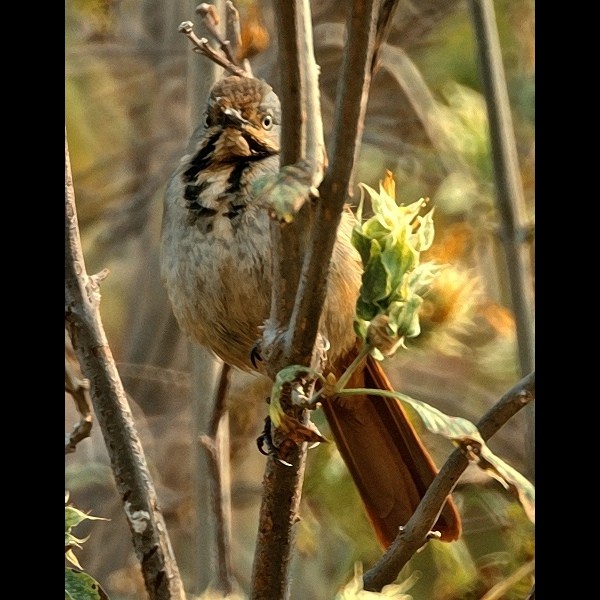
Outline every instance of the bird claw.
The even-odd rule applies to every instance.
[[[250,360],[252,364],[255,369],[258,369],[257,361],[262,362],[263,360],[260,353],[259,348],[259,346],[258,341],[252,348],[250,355]]]
[[[256,440],[257,446],[260,453],[266,456],[272,456],[280,463],[285,466],[292,466],[290,463],[282,459],[279,455],[279,449],[274,444],[271,432],[271,420],[269,416],[265,417],[263,432]]]

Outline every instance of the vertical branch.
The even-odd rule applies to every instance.
[[[296,164],[305,157],[307,117],[305,110],[306,89],[303,73],[306,62],[299,33],[302,20],[303,2],[296,0],[291,1],[279,0],[275,4],[281,63],[281,99],[282,109],[281,166]],[[273,242],[273,279],[270,321],[275,332],[283,332],[288,324],[296,293],[303,253],[304,240],[308,226],[308,218],[306,204],[292,224],[284,224],[272,219],[271,226],[271,238]],[[281,367],[274,365],[271,372],[272,378]]]
[[[83,375],[90,382],[90,397],[105,441],[118,491],[122,499],[136,554],[140,562],[146,588],[151,600],[185,600],[185,594],[156,494],[124,390],[109,347],[99,313],[99,277],[89,277],[86,271],[79,233],[67,139],[65,131],[65,301],[65,315],[74,350],[80,363]]]
[[[348,11],[347,39],[341,75],[337,92],[331,149],[331,161],[319,189],[321,199],[318,204],[302,274],[302,287],[299,291],[297,308],[295,312],[295,327],[292,340],[297,346],[300,356],[311,351],[317,333],[320,313],[325,299],[327,279],[326,275],[336,238],[336,234],[342,211],[347,198],[355,163],[359,152],[369,91],[379,12],[380,0],[354,0]],[[392,12],[387,16],[391,20]]]
[[[226,404],[230,369],[229,365],[223,364],[213,404],[213,411],[206,434],[202,434],[198,437],[198,441],[206,452],[212,486],[211,495],[211,503],[214,521],[216,554],[214,558],[216,574],[211,587],[225,595],[231,594],[233,590],[233,579],[231,563],[231,515],[230,476],[228,459],[229,451],[229,417]],[[205,500],[199,496],[197,500]]]
[[[276,4],[282,68],[282,165],[307,164],[312,188],[320,185],[321,201],[311,223],[307,223],[312,207],[306,203],[292,224],[271,223],[274,268],[270,325],[278,333],[285,332],[283,352],[274,354],[268,365],[272,376],[289,364],[311,364],[321,311],[324,303],[328,268],[336,237],[336,231],[346,198],[362,134],[378,23],[382,31],[379,44],[383,39],[396,2],[387,3],[389,10],[378,20],[380,0],[354,0],[349,16],[347,44],[341,84],[338,93],[333,162],[323,182],[322,175],[325,161],[318,83],[318,68],[314,58],[309,2],[303,1],[289,2],[281,0]],[[300,499],[305,457],[305,445],[292,447],[284,459],[293,465],[286,468],[271,457],[267,463],[253,576],[253,599],[286,598],[288,594],[287,571],[292,545],[292,534]],[[303,257],[310,225],[312,234]]]
[[[228,377],[228,371],[221,360],[206,349],[191,343],[190,350],[192,369],[192,389],[191,396],[193,420],[192,427],[193,451],[192,460],[195,506],[195,569],[194,586],[198,592],[203,591],[212,583],[225,593],[230,593],[233,580],[230,555],[231,541],[231,519],[228,488],[230,479],[229,448],[229,414],[218,404],[225,399]],[[202,123],[202,116],[211,87],[222,74],[222,68],[212,61],[205,60],[195,52],[190,52],[188,63],[188,92],[191,123],[195,126]],[[219,15],[223,15],[223,2],[219,0],[214,3]],[[206,446],[202,443],[208,431],[210,441],[210,452],[206,452]],[[190,14],[195,13],[197,2],[189,2]],[[214,417],[220,412],[219,420],[215,426]],[[214,579],[215,570],[219,576]]]
[[[494,9],[492,0],[470,0],[482,77],[487,105],[498,208],[502,219],[502,242],[504,246],[509,277],[513,310],[516,322],[520,369],[522,374],[532,371],[535,363],[534,348],[534,311],[531,264],[529,248],[529,229],[526,222],[525,207],[516,146]],[[529,432],[529,470],[534,475],[535,447],[535,414],[533,405],[527,412]]]
[[[309,179],[313,187],[320,183],[324,165],[324,146],[318,87],[318,68],[314,57],[311,14],[309,0],[280,0],[275,3],[282,65],[282,143],[281,154],[282,166],[302,163],[303,170],[308,171]],[[252,599],[257,600],[268,598],[286,599],[289,595],[289,569],[301,495],[306,458],[307,444],[290,443],[285,450],[285,460],[292,466],[285,466],[271,456],[267,460],[263,484],[263,493],[252,575]],[[308,229],[310,225],[310,206],[307,201],[293,222],[285,225],[273,220],[271,224],[273,271],[270,324],[277,334],[287,330],[294,306]],[[305,356],[300,356],[285,342],[291,338],[286,336],[280,350],[269,359],[269,371],[273,378],[278,371],[292,362],[310,364],[314,340]],[[290,410],[303,424],[309,420],[306,411]]]

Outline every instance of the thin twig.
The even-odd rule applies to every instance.
[[[80,415],[80,420],[74,427],[70,434],[66,437],[65,446],[65,454],[67,454],[75,452],[77,444],[91,434],[93,420],[89,396],[89,382],[85,379],[81,379],[76,375],[72,366],[67,359],[65,362],[65,391],[70,394],[74,400],[77,410]]]
[[[156,493],[123,386],[114,362],[99,313],[99,277],[92,278],[87,275],[80,239],[67,138],[65,130],[65,317],[75,353],[80,363],[82,373],[90,383],[90,397],[104,438],[117,488],[122,500],[136,554],[140,562],[146,589],[151,600],[185,600],[184,590],[162,513],[159,508]]]
[[[500,600],[505,597],[507,592],[515,585],[525,577],[534,572],[535,566],[535,562],[531,560],[521,566],[513,573],[508,577],[495,585],[482,596],[479,600]]]
[[[484,86],[488,114],[498,210],[501,216],[502,226],[501,240],[506,254],[506,266],[509,276],[512,305],[516,323],[519,361],[521,374],[530,373],[535,367],[535,346],[533,280],[529,243],[531,227],[527,224],[525,203],[506,81],[494,8],[492,0],[469,0],[474,24],[481,75]],[[533,405],[527,412],[528,431],[528,465],[531,475],[535,476],[535,409]]]
[[[205,450],[211,476],[210,480],[212,488],[211,497],[215,527],[216,551],[215,564],[217,571],[212,587],[226,595],[232,593],[234,581],[232,573],[231,558],[231,525],[229,464],[223,466],[223,450],[228,451],[228,413],[226,403],[230,369],[229,365],[223,364],[215,397],[213,410],[206,435],[199,436],[199,442]]]
[[[193,30],[193,23],[190,21],[183,21],[179,27],[179,31],[191,40],[195,47],[195,51],[205,56],[232,74],[245,77],[249,76],[245,70],[233,63],[228,59],[226,57],[219,54],[210,46],[206,38],[198,38]]]
[[[233,64],[239,66],[235,58],[232,53],[230,41],[224,38],[217,29],[220,20],[215,6],[207,3],[202,3],[196,7],[196,13],[200,15],[206,28],[210,34],[219,44],[221,49],[229,61]]]
[[[469,463],[462,450],[459,448],[453,451],[431,484],[413,515],[383,556],[363,577],[365,590],[379,591],[386,585],[393,582],[401,570],[415,553],[426,543],[445,501]],[[533,372],[513,386],[476,424],[482,437],[486,441],[519,411],[533,401],[535,396],[535,373]]]
[[[379,12],[376,30],[376,35],[374,45],[373,57],[371,64],[371,72],[374,73],[377,69],[379,65],[380,56],[383,46],[389,35],[393,22],[393,16],[396,10],[399,0],[382,0],[381,10]]]

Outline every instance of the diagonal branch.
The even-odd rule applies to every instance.
[[[119,374],[116,368],[99,313],[99,279],[87,276],[79,233],[67,138],[65,133],[65,316],[74,349],[84,376],[90,382],[90,397],[105,441],[118,491],[122,499],[136,554],[140,562],[147,592],[151,600],[185,600],[185,594],[156,494]]]
[[[413,515],[383,556],[363,577],[365,591],[379,591],[386,585],[394,581],[401,570],[415,553],[426,543],[445,501],[469,463],[461,449],[456,449],[451,454],[428,489]],[[535,399],[535,372],[532,372],[509,390],[480,420],[477,425],[482,437],[486,441],[520,410]]]

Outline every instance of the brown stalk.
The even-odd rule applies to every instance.
[[[458,448],[453,451],[424,495],[416,511],[380,560],[363,575],[364,589],[370,591],[380,591],[384,586],[393,582],[410,559],[430,538],[430,533],[446,499],[467,467],[469,462],[462,450]],[[519,411],[535,399],[535,372],[532,372],[509,390],[480,420],[477,425],[483,439],[487,441],[494,434],[511,418]]]
[[[90,384],[90,396],[109,456],[118,492],[122,500],[135,551],[140,563],[146,589],[151,600],[185,600],[185,593],[142,446],[134,424],[128,401],[105,334],[99,311],[100,296],[99,279],[87,275],[80,239],[66,132],[65,133],[65,317],[70,337],[83,374]]]

